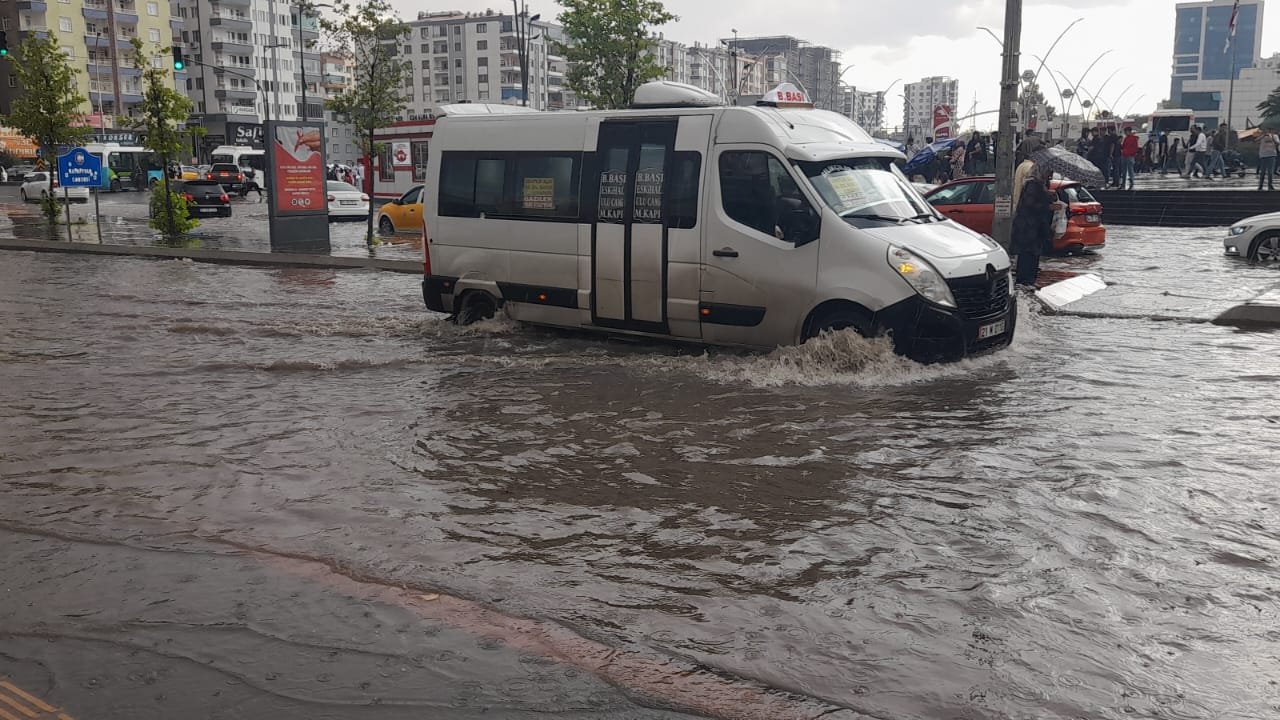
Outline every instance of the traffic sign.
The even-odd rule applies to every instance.
[[[77,147],[58,157],[58,178],[61,185],[65,187],[90,186],[99,186],[101,182],[101,160],[96,156],[91,154],[82,147]]]

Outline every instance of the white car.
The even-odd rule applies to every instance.
[[[37,171],[26,174],[20,188],[20,195],[23,202],[38,202],[49,193],[49,173],[45,171]],[[88,202],[90,198],[90,192],[87,186],[65,188],[66,197],[73,202]],[[55,177],[54,191],[55,196],[59,199],[64,198],[64,189],[59,186]]]
[[[327,201],[329,221],[340,219],[358,219],[367,218],[370,213],[370,198],[354,186],[344,182],[329,180],[327,184]]]
[[[1280,212],[1252,216],[1239,221],[1230,227],[1224,241],[1224,247],[1226,255],[1246,258],[1252,261],[1267,263],[1280,261]]]

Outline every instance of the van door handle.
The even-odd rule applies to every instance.
[[[739,257],[739,253],[734,249],[726,247],[718,250],[714,250],[712,254],[717,257],[734,258]]]

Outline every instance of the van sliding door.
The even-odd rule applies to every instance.
[[[592,228],[592,323],[602,326],[664,334],[668,333],[667,308],[668,214],[667,172],[673,156],[677,125],[675,120],[605,122],[600,125],[594,174],[596,207]]]

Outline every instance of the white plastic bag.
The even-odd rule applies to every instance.
[[[1068,226],[1068,220],[1066,208],[1059,208],[1054,211],[1053,224],[1055,239],[1061,238],[1066,234]]]

